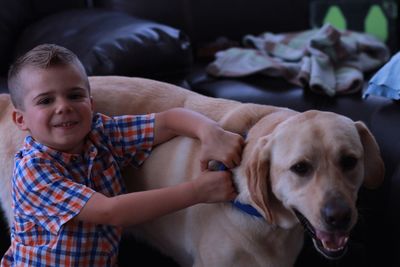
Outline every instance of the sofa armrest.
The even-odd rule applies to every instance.
[[[192,54],[189,40],[183,32],[169,26],[147,20],[137,18],[124,13],[99,9],[82,9],[78,10],[66,11],[49,16],[27,27],[18,41],[16,52],[22,54],[40,43],[53,43],[64,46],[76,53],[83,63],[88,75],[113,75],[136,76],[161,79],[165,77],[184,75],[190,70],[192,62]]]

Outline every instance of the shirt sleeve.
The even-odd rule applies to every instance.
[[[14,171],[13,188],[15,206],[14,210],[17,216],[27,219],[34,222],[50,232],[57,234],[63,224],[64,224],[77,215],[94,193],[92,189],[84,185],[73,181],[68,175],[67,171],[60,165],[49,160],[38,158],[32,158],[26,159],[24,158],[16,163],[16,167]]]
[[[144,161],[151,153],[154,142],[154,135],[155,113],[142,115],[128,115],[115,117],[108,123],[112,123],[112,127],[108,126],[105,128],[110,130],[109,133],[113,151],[119,155],[123,166],[124,166],[130,163],[137,167],[141,165]]]

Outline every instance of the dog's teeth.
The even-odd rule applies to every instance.
[[[333,248],[328,245],[328,242],[327,242],[323,240],[321,240],[323,246],[327,251],[334,252],[339,251],[344,249],[344,246],[336,247],[338,248]],[[346,237],[346,243],[347,241],[348,237],[347,239]]]

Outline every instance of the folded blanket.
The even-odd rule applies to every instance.
[[[363,95],[364,98],[366,98],[370,95],[375,95],[389,98],[395,100],[400,100],[400,52],[397,52],[390,60],[389,62],[385,64],[382,68],[377,71],[374,76],[370,79],[369,84],[366,90]]]
[[[341,31],[328,24],[319,29],[293,33],[279,34],[265,33],[258,36],[246,35],[243,40],[245,48],[232,48],[216,53],[216,60],[207,66],[207,72],[215,76],[238,77],[259,73],[276,77],[282,77],[294,84],[309,88],[314,91],[324,93],[331,96],[359,91],[362,87],[364,79],[364,72],[371,71],[381,66],[388,60],[390,53],[386,45],[374,37],[366,34],[352,31]]]

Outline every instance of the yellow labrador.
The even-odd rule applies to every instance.
[[[110,115],[155,112],[179,106],[196,110],[216,120],[225,128],[245,136],[246,144],[242,157],[242,163],[232,171],[239,195],[234,203],[200,204],[142,225],[131,227],[129,231],[145,239],[184,266],[208,267],[237,266],[293,266],[302,246],[304,226],[313,238],[315,247],[325,257],[338,258],[345,252],[349,234],[357,219],[356,201],[359,188],[363,184],[370,188],[375,188],[383,181],[384,167],[376,141],[364,124],[333,113],[314,111],[299,113],[292,110],[263,105],[243,104],[233,101],[206,97],[168,84],[143,79],[118,77],[91,77],[90,81],[96,110]],[[173,185],[198,176],[200,165],[198,157],[199,141],[183,137],[178,137],[155,148],[151,156],[140,169],[130,169],[125,171],[125,179],[130,191],[145,190]],[[9,221],[11,221],[10,180],[13,156],[25,136],[15,128],[10,118],[11,106],[7,95],[1,95],[0,100],[0,180],[0,199]],[[220,168],[217,162],[209,167]]]

